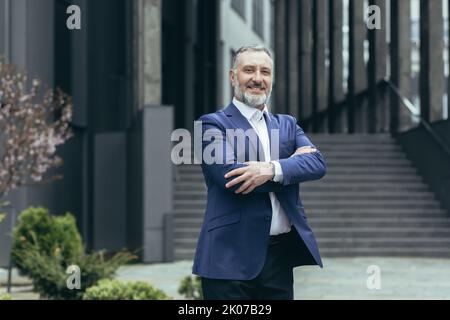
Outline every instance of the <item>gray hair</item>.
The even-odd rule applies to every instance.
[[[233,58],[232,65],[232,69],[237,71],[237,67],[239,55],[247,51],[262,52],[264,52],[273,60],[271,52],[269,48],[259,45],[246,45],[248,46],[243,46],[238,49]]]

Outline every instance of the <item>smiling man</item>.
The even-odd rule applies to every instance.
[[[271,94],[273,82],[273,60],[269,50],[259,46],[244,46],[237,51],[230,74],[230,81],[234,89],[234,98],[231,104],[223,110],[202,116],[199,120],[203,135],[203,150],[223,150],[223,162],[210,164],[201,163],[208,192],[206,213],[196,250],[193,273],[201,276],[204,299],[293,299],[293,268],[302,265],[322,265],[315,238],[308,224],[299,195],[299,183],[319,179],[325,175],[326,165],[322,155],[306,136],[294,117],[287,115],[275,115],[270,113],[267,104]],[[228,132],[234,129],[254,132],[257,140],[247,139],[242,150],[235,148]],[[243,155],[245,162],[239,162]],[[277,159],[272,158],[274,154],[278,155]],[[215,133],[212,138],[207,135]]]

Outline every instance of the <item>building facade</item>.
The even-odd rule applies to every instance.
[[[386,79],[398,88],[398,94],[413,101],[424,120],[431,122],[444,121],[448,116],[449,100],[444,98],[449,89],[448,76],[448,8],[443,1],[359,0],[108,0],[0,0],[0,52],[10,61],[54,87],[59,86],[74,98],[73,138],[58,151],[66,163],[59,171],[65,179],[48,185],[21,188],[8,195],[18,212],[31,205],[47,206],[53,213],[73,212],[88,249],[118,250],[125,247],[139,251],[144,262],[171,260],[171,220],[174,171],[170,156],[172,146],[170,135],[174,128],[192,129],[193,123],[200,115],[214,111],[228,104],[233,95],[228,76],[233,53],[243,44],[264,44],[275,52],[275,73],[274,94],[271,104],[275,112],[288,113],[296,117],[305,131],[337,133],[395,133],[417,125],[399,97],[387,88]],[[68,6],[75,4],[81,8],[81,30],[69,30],[66,25]],[[379,6],[381,15],[381,30],[369,30],[365,24],[369,5]]]
[[[220,106],[225,106],[232,100],[233,92],[229,82],[229,72],[235,52],[242,46],[252,44],[258,44],[263,45],[268,48],[274,53],[273,41],[274,41],[273,25],[274,3],[272,0],[253,0],[249,1],[235,0],[225,0],[221,1],[220,20],[220,41],[218,51],[221,63],[219,66],[218,77],[220,84],[220,89],[218,93],[218,101]]]
[[[23,0],[14,1],[2,0],[0,4],[0,52],[4,53],[7,60],[53,87],[59,86],[74,99],[74,117],[72,128],[75,136],[58,151],[64,160],[64,166],[58,170],[65,178],[52,184],[21,188],[8,195],[17,212],[31,205],[48,207],[52,213],[57,214],[68,211],[76,215],[78,226],[88,249],[107,249],[115,251],[126,247],[138,251],[144,261],[163,261],[164,214],[171,211],[172,167],[170,160],[170,140],[163,137],[169,137],[173,129],[173,107],[162,105],[162,18],[160,1],[126,1],[122,0],[78,1],[52,0],[35,1]],[[69,30],[66,25],[68,17],[67,8],[73,4],[78,5],[81,11],[81,30]]]
[[[53,87],[58,86],[74,98],[74,117],[72,129],[75,136],[58,151],[64,160],[64,166],[58,170],[65,178],[52,184],[21,188],[12,192],[8,197],[18,212],[31,205],[48,207],[53,214],[72,212],[75,216],[87,248],[117,250],[126,247],[139,252],[144,262],[169,260],[166,241],[170,234],[170,222],[165,218],[172,211],[172,194],[173,168],[170,157],[171,146],[170,135],[174,128],[192,128],[194,120],[204,113],[213,112],[230,101],[231,93],[227,78],[232,52],[244,43],[259,43],[270,44],[271,1],[149,0],[98,0],[94,1],[42,0],[0,0],[0,51],[7,60]],[[71,5],[78,5],[81,13],[81,30],[69,30],[65,24],[69,16],[66,9]],[[237,11],[245,4],[243,16]]]

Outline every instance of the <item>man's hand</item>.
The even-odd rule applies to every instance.
[[[291,155],[291,157],[293,156],[300,155],[304,154],[313,153],[317,151],[318,150],[310,146],[303,146],[305,147],[298,148],[295,152],[295,153]]]
[[[253,161],[244,163],[247,166],[233,170],[226,174],[225,177],[227,179],[234,176],[239,176],[226,184],[226,188],[230,188],[239,183],[244,183],[234,192],[237,194],[242,193],[245,195],[249,193],[259,186],[273,179],[274,175],[274,169],[273,165],[269,162],[258,162]],[[303,146],[305,147],[298,148],[292,156],[313,153],[318,150],[310,146]]]
[[[257,187],[273,179],[274,175],[274,168],[272,163],[266,162],[258,162],[253,161],[244,163],[247,166],[233,170],[226,174],[225,177],[227,179],[234,176],[239,176],[226,184],[226,188],[230,188],[239,183],[244,183],[234,192],[237,194],[242,193],[246,195],[252,191]]]

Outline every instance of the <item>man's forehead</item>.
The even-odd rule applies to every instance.
[[[261,51],[248,51],[241,53],[239,56],[239,60],[238,62],[241,67],[246,66],[256,66],[267,67],[272,68],[273,63],[271,58],[265,52]]]

